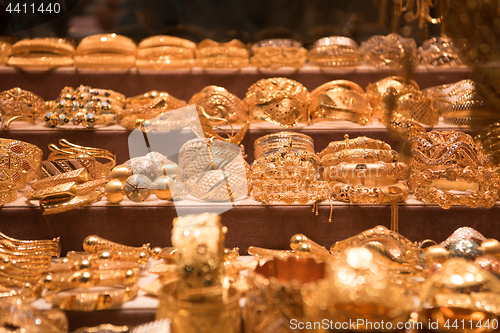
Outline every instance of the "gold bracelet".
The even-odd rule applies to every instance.
[[[2,178],[0,180],[0,188],[9,188],[17,190],[22,189],[26,186],[26,174],[21,172],[17,170],[7,169],[1,169],[0,172]]]
[[[395,150],[362,149],[345,149],[336,153],[328,154],[324,155],[321,160],[321,165],[327,167],[336,165],[343,162],[350,163],[372,163],[379,162],[391,163],[398,162],[400,159],[399,155]]]
[[[347,37],[334,36],[322,38],[314,42],[309,51],[309,63],[312,66],[327,67],[352,66],[356,66],[360,64],[362,59],[362,55],[358,48],[358,44],[353,40]]]
[[[268,155],[272,154],[285,147],[291,147],[291,151],[295,152],[302,151],[308,151],[314,154],[314,143],[312,138],[305,134],[293,132],[280,132],[266,135],[259,138],[254,142],[254,154],[255,160]]]
[[[323,172],[323,179],[326,181],[337,181],[345,183],[353,184],[353,180],[367,179],[380,180],[406,180],[409,176],[409,168],[407,164],[402,162],[387,163],[383,162],[377,162],[375,163],[361,164],[343,163],[325,168]]]
[[[196,58],[196,66],[203,68],[238,68],[236,69],[247,67],[249,66],[249,60],[244,58],[227,57],[222,56],[216,57]]]
[[[271,68],[275,69],[281,67],[289,67],[300,68],[304,66],[307,59],[307,50],[303,48],[301,43],[297,41],[289,39],[268,39],[253,44],[251,48],[252,55],[251,62],[252,66],[259,68]]]
[[[45,108],[45,103],[43,99],[34,93],[18,88],[12,88],[14,89],[7,90],[0,93],[0,112],[2,124],[2,129],[7,129],[12,121],[19,120],[27,120],[34,124],[37,116],[41,114]]]
[[[5,188],[0,187],[0,206],[13,202],[16,200],[17,200],[17,190],[9,187]]]
[[[76,50],[77,55],[81,55],[111,53],[125,55],[135,55],[137,48],[135,44],[132,40],[127,37],[119,35],[112,33],[114,34],[99,34],[86,37],[81,41]]]
[[[192,49],[192,50],[196,49],[196,44],[188,40],[177,37],[171,36],[160,35],[156,36],[152,36],[144,39],[139,43],[138,48],[142,49],[160,46],[173,46],[183,48]]]
[[[296,81],[284,78],[272,78],[259,80],[248,89],[245,99],[248,105],[251,119],[256,120],[263,120],[288,128],[292,127],[297,125],[299,121],[307,121],[307,108],[309,101],[309,92],[303,85]]]
[[[50,310],[50,315],[48,316],[31,306],[20,302],[0,302],[0,311],[3,315],[0,315],[0,330],[3,332],[12,332],[10,328],[17,328],[16,331],[23,332],[40,332],[63,333],[67,332],[68,326],[67,318],[63,312],[56,310]],[[3,331],[3,327],[7,327],[7,330]]]
[[[12,46],[11,51],[11,55],[25,55],[32,52],[37,53],[43,53],[56,54],[64,56],[72,57],[75,53],[75,49],[71,43],[62,38],[35,38],[33,39],[24,39],[17,42]]]
[[[346,120],[354,122],[364,126],[372,120],[372,109],[364,93],[363,89],[356,84],[352,82],[344,80],[335,80],[322,85],[311,92],[311,97],[308,109],[309,118],[311,122],[318,119]]]
[[[40,206],[43,215],[47,215],[59,213],[71,210],[78,207],[92,203],[101,199],[103,193],[96,192],[92,192],[92,193],[80,196],[75,197],[69,200],[63,201],[51,202],[53,201],[47,202],[43,200],[40,201]]]
[[[74,144],[65,139],[59,139],[59,143],[63,148],[61,149],[54,145],[49,145],[49,148],[52,152],[47,159],[51,160],[55,160],[61,157],[66,158],[69,156],[77,156],[80,154],[84,154],[94,158],[101,158],[110,161],[104,164],[107,168],[112,169],[116,164],[116,155],[105,149],[99,148],[87,147]]]
[[[375,187],[355,186],[339,182],[330,182],[331,196],[334,200],[346,202],[357,203],[388,204],[394,202],[403,202],[407,199],[408,193],[408,187],[401,182],[395,182],[391,185],[379,186]]]
[[[80,311],[93,311],[113,309],[120,307],[124,303],[136,297],[139,288],[136,284],[131,286],[113,287],[103,291],[93,291],[91,290],[83,292],[73,291],[64,291],[59,293],[46,295],[45,300],[61,310]]]
[[[55,238],[51,240],[22,240],[13,238],[6,235],[0,232],[0,246],[15,252],[43,252],[55,257],[59,258],[61,249],[60,240],[59,238]]]
[[[140,253],[144,252],[149,254],[150,250],[150,244],[144,244],[140,247],[133,247],[113,242],[95,235],[90,236],[86,237],[83,243],[83,247],[86,252],[90,253],[94,253],[105,250],[124,252],[135,252]]]
[[[240,122],[248,120],[248,108],[247,104],[236,96],[227,91],[225,88],[216,86],[207,86],[191,97],[188,104],[195,104],[199,107],[201,107],[202,112],[211,124],[217,125],[223,123],[222,119],[228,122]]]
[[[445,37],[434,37],[426,41],[425,40],[417,50],[419,61],[421,65],[442,66],[442,65],[457,66],[461,65],[462,63],[458,56],[458,52],[454,47],[451,40]]]
[[[419,91],[419,86],[415,81],[411,80],[407,80],[402,77],[392,76],[380,80],[374,83],[369,84],[366,89],[366,94],[369,100],[375,115],[382,114],[386,107],[383,102],[384,97],[388,91],[392,91],[393,88],[396,92],[396,93],[400,93],[414,91]]]
[[[146,59],[148,60],[141,59],[137,59],[136,63],[136,67],[140,69],[163,70],[175,69],[192,68],[195,66],[195,59],[184,60],[172,59],[168,56],[162,56],[157,59]]]
[[[136,60],[135,55],[127,55],[108,53],[94,53],[86,55],[76,55],[74,58],[74,64],[76,68],[93,69],[105,70],[114,69],[128,69],[134,67]]]
[[[382,140],[378,140],[363,136],[352,139],[349,139],[349,134],[344,135],[345,140],[335,141],[330,142],[326,148],[316,155],[319,159],[328,154],[336,153],[342,150],[349,149],[364,149],[387,150],[391,150],[391,146]]]
[[[413,66],[416,66],[417,60],[417,49],[415,39],[404,38],[397,34],[393,33],[386,36],[376,35],[361,43],[360,50],[362,52],[365,63],[369,65],[377,67],[390,66],[396,69],[403,67],[403,59],[407,58]]]
[[[156,59],[161,57],[166,58],[173,60],[185,60],[194,59],[194,51],[191,49],[173,46],[157,46],[154,47],[139,49],[137,53],[137,59],[147,60],[151,60]]]
[[[140,269],[139,263],[132,262],[126,261],[114,261],[101,259],[91,260],[83,259],[85,260],[78,260],[65,257],[61,260],[50,267],[47,272],[51,273],[62,272],[73,272],[85,270],[91,270],[95,271],[100,270],[120,270],[118,271],[135,270]]]
[[[130,286],[135,285],[139,277],[141,269],[138,267],[130,269],[113,270],[109,269],[105,270],[97,270],[85,269],[74,272],[70,271],[56,272],[50,273],[44,277],[42,283],[44,288],[51,293],[57,293],[66,290],[83,288],[84,289],[100,286],[108,286],[121,285]]]
[[[90,261],[101,260],[118,261],[122,261],[133,262],[141,264],[141,265],[147,263],[150,253],[146,252],[147,251],[141,252],[133,251],[129,252],[117,250],[102,250],[94,253],[92,253],[71,251],[67,253],[67,257],[69,260],[82,261],[88,260]]]
[[[22,68],[25,69],[49,69],[59,67],[69,67],[73,66],[74,62],[73,58],[69,57],[55,55],[53,56],[34,57],[12,56],[10,57],[7,63],[9,66]]]
[[[43,153],[42,150],[35,145],[20,141],[0,138],[0,170],[5,169],[15,170],[26,174],[26,180],[30,181],[40,177],[40,164],[42,160]]]

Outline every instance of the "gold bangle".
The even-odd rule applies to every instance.
[[[314,42],[311,47],[312,49],[317,48],[323,47],[334,46],[350,49],[357,49],[358,45],[356,41],[348,37],[342,36],[329,36],[331,37],[327,37],[321,38]]]
[[[252,66],[259,68],[270,68],[274,69],[282,67],[288,67],[299,68],[304,67],[307,60],[307,50],[301,47],[301,43],[285,39],[281,40],[277,39],[273,40],[262,41],[252,46],[252,50],[253,56],[250,58]],[[290,41],[290,44],[285,42]]]
[[[114,69],[128,69],[134,67],[136,60],[135,55],[126,55],[107,53],[93,53],[88,55],[76,55],[74,58],[74,64],[76,68],[105,70]]]
[[[391,163],[398,162],[400,159],[399,155],[395,150],[362,149],[346,149],[339,151],[335,153],[329,154],[324,155],[321,159],[321,165],[326,167],[333,166],[339,164],[343,162],[350,163],[372,163],[379,162]]]
[[[96,191],[100,187],[104,187],[108,181],[107,179],[99,179],[97,180],[89,181],[85,183],[77,185],[73,182],[71,182],[55,185],[51,187],[40,190],[32,190],[25,193],[25,197],[29,200],[43,200],[46,202],[60,200],[66,200],[71,199],[78,195],[84,195],[89,194]]]
[[[459,190],[468,190],[466,189],[461,189],[459,185],[463,185],[467,187],[475,184],[475,190],[477,190],[481,187],[487,188],[490,186],[494,186],[498,179],[498,173],[483,167],[474,167],[468,166],[464,168],[453,166],[449,166],[442,170],[422,169],[413,168],[413,169],[409,177],[409,186],[413,189],[420,187],[435,187],[443,190],[446,188],[439,185],[446,185],[446,182],[451,182],[450,185]]]
[[[52,260],[52,253],[48,252],[17,251],[13,251],[3,247],[0,247],[0,255],[10,260],[14,260],[17,266],[23,268],[30,268],[35,269],[46,268],[50,267]]]
[[[422,44],[417,50],[419,61],[421,65],[425,65],[440,66],[445,65],[454,66],[458,66],[462,64],[461,60],[459,59],[457,50],[454,47],[451,40],[445,37],[434,37],[430,39],[423,42]]]
[[[438,112],[443,115],[442,110],[451,105],[463,103],[469,101],[479,102],[484,99],[479,92],[480,88],[477,83],[469,79],[465,79],[454,83],[446,84],[424,89],[422,92],[431,102],[431,106]]]
[[[409,168],[407,164],[402,162],[389,163],[381,162],[375,163],[361,164],[341,163],[337,165],[328,167],[323,172],[323,179],[326,181],[337,181],[352,184],[352,180],[361,179],[388,180],[388,179],[395,180],[406,180],[409,176]]]
[[[401,93],[409,91],[419,91],[419,86],[415,81],[411,80],[407,80],[402,77],[392,76],[380,80],[374,83],[369,84],[366,89],[366,94],[369,100],[373,110],[374,114],[382,114],[385,109],[385,106],[382,102],[386,92],[392,88],[397,92],[395,93]]]
[[[117,326],[109,324],[102,324],[97,326],[91,327],[82,327],[71,333],[105,333],[103,332],[110,333],[129,333],[131,329],[127,326]]]
[[[354,186],[339,182],[331,182],[330,185],[332,198],[339,201],[354,203],[388,204],[394,202],[402,202],[407,199],[408,191],[408,187],[401,182],[395,182],[394,184],[377,187]]]
[[[36,118],[45,108],[45,104],[42,98],[35,94],[29,91],[23,90],[19,88],[12,88],[14,89],[7,90],[0,93],[0,113],[2,117],[2,129],[7,129],[12,121],[17,120],[27,120],[34,124],[35,124]]]
[[[124,303],[136,297],[139,288],[136,284],[131,286],[115,287],[102,291],[93,291],[91,290],[83,292],[73,291],[65,291],[55,294],[47,294],[45,300],[61,310],[80,311],[94,311],[112,309],[120,307]]]
[[[73,66],[74,62],[73,58],[69,57],[61,56],[53,56],[33,57],[11,56],[7,63],[9,66],[22,68],[25,69],[49,69],[59,67],[69,67]]]
[[[188,40],[172,36],[159,35],[157,36],[152,36],[144,39],[139,43],[138,48],[142,49],[160,46],[173,46],[183,48],[192,49],[192,50],[196,49],[196,44]]]
[[[47,202],[43,200],[40,201],[40,206],[43,215],[47,215],[59,213],[71,210],[78,207],[89,204],[96,201],[100,200],[103,193],[93,192],[92,193],[80,196],[75,197],[69,200],[66,200],[54,202]]]
[[[30,181],[40,177],[40,164],[42,160],[43,153],[41,149],[35,145],[16,140],[0,138],[0,170],[7,169],[16,170],[26,174],[26,180]]]
[[[133,262],[141,264],[147,263],[150,253],[146,252],[147,251],[142,252],[132,251],[128,252],[124,251],[102,250],[94,253],[80,252],[71,251],[66,254],[68,259],[81,261],[88,260],[92,261],[99,260],[122,261]]]
[[[364,126],[372,120],[372,110],[368,100],[366,98],[364,92],[361,87],[354,83],[346,80],[335,80],[322,85],[311,92],[311,97],[308,109],[308,114],[311,122],[318,119],[346,120],[354,122]]]
[[[75,49],[71,43],[62,38],[35,38],[33,39],[24,39],[17,42],[12,46],[11,50],[11,54],[16,56],[19,55],[26,55],[32,52],[40,54],[40,53],[57,54],[63,56],[71,57],[75,54]]]
[[[292,127],[297,125],[299,121],[307,121],[307,108],[309,101],[309,92],[303,85],[296,81],[284,78],[272,78],[259,80],[248,89],[245,99],[248,105],[251,119],[256,120],[263,120],[288,128]]]
[[[30,305],[12,301],[4,303],[0,302],[0,311],[3,315],[0,318],[0,330],[4,327],[9,327],[9,329],[3,332],[11,332],[10,327],[18,328],[20,332],[40,332],[62,333],[67,332],[68,323],[65,315],[63,312],[55,310],[51,310],[50,316],[47,316]],[[57,318],[57,321],[50,318]]]
[[[410,38],[404,38],[397,34],[393,33],[386,36],[382,36],[378,35],[370,37],[368,40],[361,43],[360,50],[362,52],[365,63],[372,66],[378,67],[391,66],[397,69],[401,68],[403,66],[402,61],[404,58],[408,58],[412,65],[416,67],[417,59],[417,48],[415,40]]]
[[[57,293],[66,290],[83,288],[84,289],[100,286],[108,286],[121,285],[130,286],[135,285],[139,277],[141,271],[140,267],[129,269],[121,269],[115,270],[111,269],[103,270],[96,270],[86,269],[73,272],[71,271],[55,272],[47,274],[42,280],[43,287],[50,293]]]
[[[76,52],[79,56],[83,55],[94,54],[99,54],[112,53],[124,55],[135,55],[137,48],[135,44],[132,40],[127,37],[119,35],[112,33],[114,34],[99,34],[83,38],[77,48]]]
[[[118,270],[122,271],[127,270],[135,270],[140,269],[139,263],[132,262],[126,261],[114,261],[101,259],[91,260],[86,259],[82,260],[78,260],[65,257],[61,260],[50,267],[47,272],[51,273],[60,272],[73,272],[85,270],[91,270],[95,271],[100,270]]]
[[[229,122],[238,122],[248,120],[248,108],[247,104],[236,96],[227,91],[225,88],[216,86],[207,86],[191,97],[188,104],[196,104],[197,106],[202,108],[202,113],[207,117],[211,124],[217,125],[223,122],[220,120],[225,120]]]
[[[150,250],[150,244],[144,244],[140,247],[133,247],[113,242],[95,235],[90,236],[86,237],[83,243],[83,247],[86,252],[90,253],[94,253],[105,250],[113,251],[126,252],[133,252],[140,253],[144,252],[149,254]]]
[[[53,145],[49,145],[49,149],[53,151],[48,158],[49,160],[53,159],[57,159],[56,155],[71,156],[76,156],[80,154],[84,154],[96,158],[102,158],[110,161],[105,164],[106,168],[112,169],[116,164],[116,155],[105,149],[99,148],[88,147],[82,146],[72,143],[65,139],[60,139],[59,144],[65,148],[60,149]]]
[[[344,135],[345,140],[335,141],[330,142],[327,147],[316,155],[319,159],[328,154],[336,153],[342,150],[349,149],[364,149],[387,150],[391,150],[391,146],[385,142],[381,140],[372,139],[365,136],[358,137],[353,139],[349,139],[349,134]]]
[[[0,188],[9,188],[17,190],[22,189],[26,186],[26,174],[21,172],[17,170],[5,169],[0,169]]]
[[[194,197],[204,201],[217,202],[235,202],[233,201],[248,196],[250,188],[245,170],[241,170],[244,172],[228,172],[225,170],[213,170],[201,174],[197,174],[192,176],[184,182],[187,192]]]
[[[57,258],[60,256],[61,247],[59,238],[55,238],[51,240],[22,240],[13,238],[6,235],[0,232],[0,246],[4,247],[13,251],[41,252],[46,252]]]
[[[244,48],[233,47],[221,46],[210,46],[212,47],[198,48],[196,51],[196,59],[220,57],[244,59],[249,59],[249,52]]]
[[[75,170],[58,174],[53,176],[49,176],[35,182],[31,184],[32,190],[40,190],[61,184],[70,182],[74,182],[77,184],[81,184],[89,181],[89,174],[85,168],[80,168]]]
[[[442,191],[433,187],[423,188],[419,187],[419,188],[414,189],[415,197],[419,200],[431,205],[438,205],[442,208],[447,209],[454,205],[468,206],[472,208],[476,208],[482,206],[485,208],[491,208],[495,203],[498,197],[498,193],[495,189],[491,191],[487,190],[480,190],[465,194],[464,195],[453,193],[449,191]]]
[[[137,59],[136,63],[136,67],[140,69],[163,70],[178,69],[189,68],[193,68],[195,65],[195,59],[184,60],[172,59],[168,56],[163,56],[156,59],[146,59],[148,60],[141,59]]]
[[[185,60],[194,59],[194,53],[192,49],[185,48],[173,46],[157,46],[155,47],[139,49],[137,53],[137,59],[152,60],[162,57],[164,58],[167,57],[172,60]]]
[[[216,57],[196,58],[196,66],[203,68],[239,68],[248,67],[249,63],[249,59],[230,57],[219,56],[221,57]]]

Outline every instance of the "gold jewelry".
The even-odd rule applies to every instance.
[[[297,41],[289,39],[268,39],[253,44],[251,49],[252,55],[251,62],[252,66],[259,68],[270,68],[274,69],[282,67],[288,67],[299,68],[304,67],[307,59],[307,50],[303,48],[301,43]]]
[[[42,200],[40,202],[40,206],[43,215],[55,214],[71,210],[78,207],[92,203],[101,199],[102,194],[97,192],[93,192],[88,194],[80,196],[75,197],[69,200],[66,200],[54,202]]]
[[[17,190],[9,187],[6,188],[0,187],[0,206],[13,202],[13,201],[17,200]]]
[[[58,147],[52,144],[48,146],[52,152],[47,159],[52,160],[56,160],[61,157],[76,156],[83,154],[95,158],[101,158],[110,161],[103,165],[111,170],[116,164],[116,155],[107,150],[99,148],[87,147],[74,144],[70,142],[65,139],[61,139],[57,142],[64,148],[59,149]]]
[[[107,70],[124,69],[128,69],[134,67],[136,62],[136,59],[134,55],[127,55],[111,53],[93,53],[86,55],[75,55],[74,60],[74,64],[76,68],[88,69]]]
[[[31,188],[34,190],[41,190],[50,187],[69,182],[74,182],[77,184],[81,184],[89,181],[89,175],[86,168],[80,168],[75,170],[62,173],[52,176],[46,177],[31,184]]]
[[[377,67],[391,66],[395,69],[400,69],[404,66],[404,62],[408,61],[412,66],[416,66],[417,62],[417,47],[414,39],[404,38],[397,34],[393,33],[386,36],[376,35],[361,43],[360,50],[363,55],[363,58],[366,64]]]
[[[443,113],[442,110],[447,109],[448,106],[452,106],[456,104],[464,103],[470,101],[475,101],[479,102],[484,100],[480,91],[482,88],[475,82],[469,79],[465,79],[454,83],[446,84],[424,89],[422,92],[431,102],[431,107],[442,115],[446,114],[448,112],[453,112],[453,109],[449,109]]]
[[[8,61],[9,66],[24,68],[38,68],[47,69],[57,67],[65,67],[73,65],[73,56],[75,52],[75,49],[72,44],[61,38],[36,38],[32,39],[24,39],[14,44],[11,49],[11,56]]]
[[[285,259],[274,259],[266,262],[262,265],[257,265],[254,271],[249,272],[249,288],[247,298],[246,307],[244,312],[245,332],[253,333],[256,332],[263,332],[267,328],[281,329],[287,323],[304,318],[304,307],[301,292],[307,285],[314,285],[315,282],[323,278],[325,268],[323,263],[318,263],[311,258],[303,259],[293,257]],[[293,332],[288,327],[282,332]]]
[[[353,40],[347,37],[334,36],[322,38],[313,43],[309,51],[309,64],[312,66],[327,67],[350,66],[355,66],[360,64],[362,58],[361,53],[358,48],[358,44]]]
[[[250,66],[249,65],[249,60],[244,58],[236,58],[232,57],[216,56],[218,57],[196,58],[196,66],[203,68],[233,68],[238,69]]]
[[[17,170],[5,169],[1,169],[0,172],[0,188],[10,188],[18,190],[19,189],[23,189],[26,185],[26,174],[23,173]]]
[[[143,252],[149,255],[150,249],[150,244],[144,244],[140,247],[133,247],[124,245],[110,241],[95,235],[90,236],[86,237],[83,243],[83,247],[86,252],[91,253],[96,253],[103,250],[124,252],[143,253]]]
[[[284,78],[271,78],[260,80],[249,88],[244,99],[248,105],[251,119],[256,120],[263,120],[288,128],[295,126],[301,121],[307,121],[307,108],[309,101],[309,92],[303,85],[296,81]]]
[[[385,110],[386,106],[382,103],[383,99],[387,92],[392,90],[391,88],[395,89],[396,93],[400,93],[414,91],[419,91],[419,86],[415,81],[411,80],[406,80],[402,77],[392,76],[380,80],[374,83],[369,84],[366,89],[366,94],[370,101],[374,114],[378,115],[382,114]]]
[[[318,119],[348,120],[357,123],[361,125],[365,125],[371,121],[372,117],[372,109],[361,87],[352,82],[344,80],[335,80],[322,85],[311,92],[311,100],[308,109],[308,114],[311,122]]]
[[[86,37],[81,41],[76,50],[77,55],[97,54],[104,53],[112,53],[124,55],[130,55],[135,56],[137,48],[135,44],[132,40],[127,37],[119,35],[114,33],[112,34],[98,34]]]
[[[336,153],[343,150],[348,149],[364,149],[387,150],[391,150],[391,146],[385,142],[381,140],[372,139],[365,136],[358,137],[353,139],[349,139],[349,134],[344,135],[345,140],[335,141],[330,142],[326,148],[316,155],[320,160],[326,155]]]
[[[160,301],[156,315],[156,320],[168,318],[172,320],[171,324],[172,330],[178,333],[200,332],[213,333],[221,332],[234,333],[239,333],[241,330],[241,310],[239,305],[240,293],[233,287],[226,288],[220,287],[209,287],[201,288],[195,293],[187,293],[181,289],[177,281],[173,281],[164,285],[159,294]]]
[[[127,326],[117,326],[109,324],[101,324],[101,325],[93,327],[82,327],[73,332],[74,333],[129,333],[131,329]]]
[[[155,59],[161,57],[164,59],[168,58],[174,60],[185,60],[194,59],[194,52],[192,49],[184,48],[173,46],[155,46],[157,47],[143,48],[139,48],[137,55],[137,59],[144,59],[142,60],[151,59]]]
[[[335,153],[329,154],[324,155],[321,159],[321,165],[327,167],[339,164],[343,162],[348,163],[372,163],[379,162],[391,163],[398,162],[400,158],[399,154],[393,150],[364,149],[357,148],[359,149],[347,149],[341,150]]]
[[[193,68],[195,65],[195,59],[183,60],[173,59],[169,56],[161,56],[156,59],[137,59],[136,63],[136,67],[140,69],[164,70],[173,69]]]
[[[359,185],[353,185],[332,181],[330,184],[332,198],[338,201],[354,203],[388,204],[394,202],[403,202],[407,199],[408,193],[408,187],[401,182],[394,182],[390,185],[371,187]]]
[[[248,108],[247,104],[236,96],[230,93],[224,88],[216,86],[207,86],[191,97],[188,104],[196,104],[201,111],[210,122],[211,124],[218,125],[222,123],[221,118],[228,122],[239,122],[248,120]]]
[[[19,332],[42,333],[46,332],[57,333],[65,333],[68,329],[68,322],[65,314],[61,311],[52,309],[44,314],[30,305],[19,302],[12,301],[10,302],[0,302],[0,311],[3,315],[0,315],[0,332],[11,332],[12,327]]]
[[[192,50],[196,49],[196,44],[186,39],[181,38],[172,36],[158,35],[157,36],[153,36],[143,39],[138,45],[138,49],[144,49],[153,47],[164,46],[173,46],[181,48],[191,49]]]
[[[30,181],[40,177],[40,164],[42,160],[43,153],[42,150],[35,145],[20,141],[0,138],[0,170],[7,169],[18,171],[26,175],[26,180]]]
[[[0,40],[0,65],[6,65],[8,61],[10,55],[10,51],[12,46],[12,44]]]
[[[121,261],[133,262],[135,263],[144,264],[148,261],[149,253],[145,252],[130,251],[130,252],[123,251],[107,250],[103,250],[93,253],[80,252],[70,251],[67,254],[67,258],[71,260],[79,261],[83,261],[87,260],[92,261],[98,260]]]
[[[199,43],[196,52],[196,63],[198,67],[207,68],[238,68],[247,67],[249,62],[248,60],[249,56],[248,50],[247,50],[245,45],[239,40],[233,40],[227,43],[218,43],[210,39],[206,39]]]
[[[125,261],[113,261],[101,259],[91,260],[83,259],[85,260],[81,260],[71,259],[66,257],[61,260],[55,264],[51,266],[48,270],[49,273],[62,272],[66,272],[70,271],[72,272],[86,270],[91,270],[95,271],[100,270],[111,270],[118,271],[134,270],[140,269],[140,265],[138,263]]]
[[[400,162],[391,163],[379,162],[374,163],[364,164],[341,163],[337,165],[328,167],[323,172],[323,179],[326,181],[336,181],[346,183],[353,185],[356,180],[364,182],[367,180],[375,180],[379,181],[392,180],[404,180],[408,179],[410,170],[406,163]]]
[[[18,251],[35,252],[46,252],[50,254],[55,257],[59,258],[61,249],[60,241],[59,237],[51,240],[22,240],[13,238],[6,235],[0,232],[0,246],[13,251],[20,252]]]
[[[171,323],[170,319],[161,319],[155,321],[137,326],[130,332],[133,333],[166,333],[170,332],[171,325],[169,324]]]
[[[19,88],[12,88],[14,89],[7,90],[0,93],[0,112],[2,124],[2,129],[8,129],[10,123],[16,120],[26,120],[35,125],[36,117],[45,109],[45,103],[42,98],[37,95]]]
[[[430,39],[423,42],[421,46],[417,50],[418,56],[420,64],[422,65],[443,66],[441,65],[457,66],[462,65],[462,63],[458,56],[458,52],[454,47],[451,40],[446,37],[434,37]]]
[[[259,138],[254,142],[254,155],[256,160],[269,154],[271,154],[285,147],[291,146],[291,152],[302,151],[308,151],[314,154],[314,143],[312,138],[307,135],[301,133],[291,132],[280,132],[266,135]]]
[[[89,269],[80,270],[75,272],[69,271],[56,272],[50,273],[44,277],[42,283],[45,289],[50,293],[56,293],[67,290],[80,288],[87,289],[99,286],[111,286],[118,285],[131,286],[135,285],[139,277],[141,269],[138,267],[130,269],[120,269],[116,270],[112,269],[93,270]]]
[[[61,310],[80,311],[95,311],[119,308],[124,303],[135,298],[139,289],[138,285],[133,285],[131,286],[119,286],[109,287],[103,291],[95,291],[89,290],[84,292],[73,290],[60,292],[55,294],[48,293],[45,297],[45,300]]]

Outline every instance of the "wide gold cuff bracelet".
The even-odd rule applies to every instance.
[[[252,55],[251,62],[252,66],[259,68],[270,68],[274,69],[282,67],[287,67],[300,68],[304,66],[307,59],[307,50],[303,48],[301,43],[297,41],[289,39],[271,39],[267,40],[263,40],[252,45],[251,51]]]
[[[0,170],[6,169],[18,171],[26,175],[26,180],[30,181],[40,177],[40,167],[43,154],[42,150],[35,145],[20,141],[0,138]]]
[[[201,111],[210,122],[211,124],[216,125],[223,123],[225,121],[234,123],[235,122],[242,122],[248,120],[248,107],[246,103],[233,94],[227,91],[225,88],[216,86],[208,86],[192,96],[188,104],[195,104]]]
[[[75,52],[75,49],[72,44],[61,38],[37,38],[33,39],[24,39],[14,44],[11,49],[11,56],[8,61],[9,66],[24,68],[33,68],[48,69],[56,67],[64,67],[73,65],[73,56]]]
[[[423,42],[422,44],[417,50],[419,61],[421,65],[441,66],[445,65],[452,66],[458,66],[462,64],[461,60],[459,59],[457,50],[454,47],[451,40],[445,37],[435,37],[430,39]]]
[[[311,92],[310,103],[308,110],[308,114],[311,122],[319,119],[328,120],[345,120],[357,123],[361,125],[365,125],[372,121],[372,110],[368,101],[362,88],[352,82],[344,80],[335,80],[322,85]]]
[[[351,38],[338,36],[328,37],[322,38],[313,43],[309,51],[309,63],[312,66],[327,67],[352,66],[356,66],[360,64],[362,59],[362,55],[358,48],[358,44]]]
[[[46,106],[44,100],[37,95],[28,91],[17,88],[12,88],[14,89],[7,90],[0,93],[0,105],[1,129],[7,129],[12,122],[18,120],[26,120],[33,124],[35,124],[36,119],[44,110]]]
[[[99,34],[86,37],[81,41],[76,50],[76,55],[82,55],[106,53],[111,53],[125,55],[133,55],[135,56],[137,48],[134,42],[130,38],[113,33],[111,34]]]
[[[360,50],[362,52],[365,63],[372,66],[379,67],[390,66],[395,69],[400,69],[403,65],[405,59],[415,66],[417,63],[417,49],[415,40],[411,38],[404,38],[397,34],[393,33],[386,36],[376,35],[361,43]]]

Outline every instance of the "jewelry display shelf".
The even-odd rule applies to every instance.
[[[304,67],[299,69],[287,68],[274,70],[253,68],[233,69],[203,69],[199,68],[164,71],[130,69],[109,71],[99,70],[86,70],[71,68],[58,68],[50,71],[30,70],[20,70],[5,66],[0,66],[0,91],[18,87],[32,92],[47,100],[56,98],[64,86],[76,87],[80,85],[87,85],[93,87],[111,89],[128,96],[134,96],[152,90],[165,91],[177,98],[188,101],[192,95],[202,90],[205,86],[215,85],[224,87],[230,92],[241,98],[245,96],[247,89],[254,83],[263,78],[278,77],[282,76],[298,81],[311,91],[317,87],[329,81],[340,79],[354,81],[364,89],[370,83],[375,82],[387,76],[396,75],[393,70],[364,66],[324,69],[317,67]],[[472,78],[472,71],[467,67],[451,67],[447,66],[437,67],[430,67],[420,66],[415,70],[413,79],[418,83],[421,89],[442,84],[456,82],[463,79]]]
[[[89,206],[77,208],[71,211],[50,215],[42,215],[37,201],[29,202],[19,192],[17,201],[0,207],[0,231],[12,237],[22,239],[49,239],[60,236],[63,256],[68,251],[81,251],[84,238],[94,234],[119,243],[136,246],[151,242],[151,246],[171,246],[170,240],[173,218],[177,216],[176,206],[172,203],[151,198],[142,203],[134,203],[126,199],[120,204],[108,204],[105,198]],[[349,204],[338,202],[332,202],[333,209],[332,222],[329,223],[330,205],[327,201],[319,204],[318,215],[312,212],[312,202],[308,205],[288,205],[282,204],[264,205],[248,197],[221,214],[221,222],[229,228],[225,243],[228,248],[238,247],[241,255],[246,253],[249,246],[255,246],[276,249],[289,249],[289,241],[292,235],[300,233],[328,248],[335,242],[352,236],[378,225],[390,227],[391,209],[390,205]],[[463,226],[472,227],[489,238],[500,239],[500,202],[490,209],[478,208],[474,209],[464,206],[451,207],[448,211],[438,206],[426,205],[410,196],[407,201],[399,205],[399,233],[413,241],[432,239],[439,242],[445,240],[456,229]],[[177,208],[183,209],[183,213],[197,214],[207,212],[219,211],[228,205],[221,203],[210,203],[187,199],[176,202]]]
[[[8,130],[0,131],[0,137],[23,141],[35,144],[43,150],[45,159],[51,153],[47,146],[51,143],[57,144],[58,139],[63,138],[80,145],[107,149],[116,155],[118,164],[130,159],[128,135],[132,132],[118,125],[113,125],[89,130],[83,127],[70,124],[55,128],[49,128],[39,120],[34,126],[25,122],[13,122]],[[382,140],[390,144],[393,149],[400,151],[403,141],[397,134],[389,131],[374,118],[373,123],[363,126],[347,121],[319,121],[312,124],[300,123],[294,128],[288,129],[266,122],[252,122],[249,129],[241,143],[245,148],[249,164],[254,160],[254,141],[264,135],[281,131],[292,131],[307,134],[314,140],[316,153],[325,148],[332,141],[343,140],[346,133],[351,139],[360,136],[367,136],[371,138]],[[192,132],[187,129],[180,131],[175,131],[176,141],[186,142],[194,137]],[[441,121],[433,130],[444,130],[457,129],[456,126],[445,124]],[[169,146],[168,138],[172,137],[168,133],[148,133],[148,137],[158,135],[166,139],[165,145]],[[219,133],[223,136],[225,131],[230,133],[232,128],[226,125]],[[469,129],[460,129],[470,134],[477,132]],[[234,131],[238,131],[241,125],[233,125]],[[178,138],[183,135],[185,140]]]

